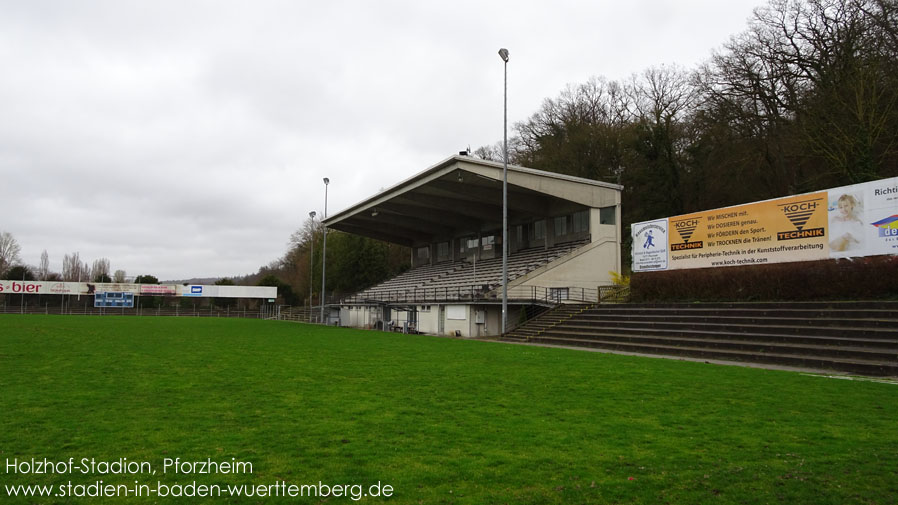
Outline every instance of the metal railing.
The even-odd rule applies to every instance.
[[[393,303],[428,303],[451,302],[480,302],[501,301],[501,293],[497,286],[465,286],[434,288],[422,288],[422,287],[361,293],[344,297],[334,302],[346,305],[386,304]],[[576,302],[595,303],[599,301],[600,289],[575,287],[559,288],[536,286],[515,286],[508,289],[508,299],[517,303],[529,303],[540,302],[545,303]]]
[[[602,286],[599,288],[598,299],[599,303],[625,303],[629,301],[630,295],[630,286],[611,285],[613,286]]]
[[[255,309],[249,309],[197,307],[187,308],[178,307],[160,308],[98,308],[86,306],[69,307],[30,305],[19,306],[0,306],[0,314],[35,314],[58,315],[85,315],[102,316],[106,315],[123,316],[164,316],[187,317],[219,317],[269,319],[278,319],[278,308],[270,305],[263,305]]]

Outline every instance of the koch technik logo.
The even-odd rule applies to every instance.
[[[671,244],[671,250],[676,251],[695,249],[699,249],[703,248],[703,241],[698,241],[690,243],[689,241],[697,228],[699,227],[700,218],[691,218],[677,221],[671,221],[671,223],[683,241],[682,243]]]
[[[818,228],[804,229],[807,223],[818,209],[823,206],[820,202],[824,199],[822,198],[807,200],[778,205],[785,215],[794,226],[796,230],[781,231],[777,233],[777,240],[789,240],[821,237],[825,237],[825,228]]]

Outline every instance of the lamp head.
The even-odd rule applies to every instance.
[[[314,219],[315,215],[316,217],[316,213],[315,211],[311,211],[310,213],[309,211],[309,217]]]
[[[507,63],[509,60],[509,51],[505,48],[501,48],[498,52],[503,61]]]
[[[325,177],[324,179],[323,177],[324,184],[327,185],[328,185],[330,181],[329,182],[329,178]]]

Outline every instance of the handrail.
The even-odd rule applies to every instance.
[[[333,302],[345,305],[362,305],[404,303],[472,302],[495,301],[502,300],[498,291],[499,286],[491,285],[464,286],[427,288],[423,287],[415,287],[403,289],[370,291],[343,297]],[[510,301],[520,303],[544,302],[557,303],[566,301],[575,302],[595,303],[599,301],[600,290],[596,288],[568,287],[559,288],[538,286],[515,286],[508,289],[508,297]]]

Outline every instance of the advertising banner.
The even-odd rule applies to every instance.
[[[634,272],[660,270],[745,265],[888,254],[898,254],[898,177],[873,182],[673,217],[632,225]]]
[[[633,239],[633,246],[632,250],[633,260],[633,271],[641,271],[664,270],[668,269],[668,219],[654,221],[640,223],[632,225]]]
[[[145,296],[177,296],[177,285],[163,285],[141,284],[139,288],[139,294]]]
[[[37,294],[60,295],[94,295],[100,293],[127,293],[137,296],[182,296],[205,297],[247,298],[277,298],[277,288],[264,286],[221,286],[162,284],[102,283],[47,281],[30,281],[0,280],[0,294]]]

